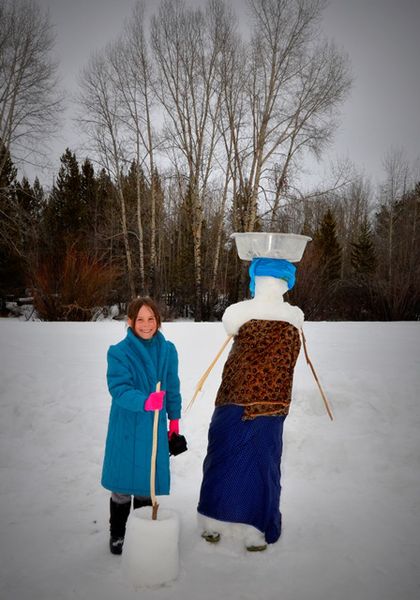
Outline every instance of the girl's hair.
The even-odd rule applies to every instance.
[[[127,313],[127,317],[134,323],[135,323],[139,310],[144,306],[149,307],[152,311],[156,319],[157,325],[157,329],[160,329],[161,325],[161,316],[157,304],[149,297],[137,297],[130,302],[128,306]]]

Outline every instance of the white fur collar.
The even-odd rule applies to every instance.
[[[268,301],[255,298],[230,305],[225,311],[222,320],[223,324],[228,335],[236,335],[242,325],[246,322],[252,319],[283,321],[288,322],[300,330],[302,328],[304,320],[304,314],[301,309],[286,302],[281,299]]]
[[[243,324],[252,319],[256,319],[272,321],[285,321],[293,325],[298,329],[303,329],[304,314],[297,306],[293,306],[283,300],[283,296],[287,291],[287,284],[283,279],[279,279],[275,277],[261,276],[255,278],[255,298],[232,304],[225,310],[222,321],[228,335],[236,335]]]
[[[222,318],[223,324],[228,335],[235,335],[243,324],[252,319],[282,321],[288,322],[300,330],[302,328],[304,320],[304,315],[301,309],[288,303],[283,301],[283,296],[288,290],[287,282],[282,279],[269,276],[255,276],[255,297],[250,300],[246,300],[232,305],[227,308]]]

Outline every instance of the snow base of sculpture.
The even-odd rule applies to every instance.
[[[157,519],[152,521],[152,507],[143,507],[132,511],[128,520],[122,558],[122,567],[125,575],[135,588],[156,586],[171,582],[177,578],[179,573],[179,552],[178,545],[180,524],[178,514],[166,509],[159,509]]]

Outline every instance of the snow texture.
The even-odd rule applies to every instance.
[[[305,323],[309,354],[332,405],[336,420],[330,422],[313,378],[301,352],[296,366],[292,408],[285,423],[282,465],[282,499],[283,531],[280,540],[262,553],[247,553],[241,542],[223,537],[218,544],[210,544],[201,538],[196,513],[208,427],[228,347],[212,371],[193,407],[181,420],[181,431],[188,439],[188,451],[171,459],[172,494],[158,497],[160,509],[174,510],[180,517],[179,555],[180,565],[178,580],[156,588],[137,590],[122,570],[122,557],[111,555],[108,547],[109,493],[99,486],[110,402],[105,380],[107,348],[125,336],[125,324],[114,321],[91,323],[43,323],[0,319],[0,484],[0,598],[6,600],[210,600],[227,598],[235,600],[417,600],[420,596],[420,368],[420,323]],[[163,334],[177,345],[184,406],[191,400],[196,384],[227,336],[222,323],[164,323]]]

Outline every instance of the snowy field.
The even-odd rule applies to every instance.
[[[181,520],[180,551],[181,571],[178,581],[163,587],[135,591],[122,575],[121,558],[108,553],[108,492],[99,485],[110,401],[105,380],[107,347],[126,335],[122,322],[74,323],[42,323],[3,319],[0,323],[0,528],[0,599],[8,600],[418,600],[420,590],[420,323],[308,323],[305,327],[309,353],[334,410],[335,422],[330,422],[302,351],[296,368],[292,409],[286,422],[282,468],[282,508],[284,528],[280,541],[261,554],[247,553],[237,542],[225,540],[213,546],[201,539],[196,524],[196,510],[209,420],[227,349],[210,376],[192,409],[184,417],[180,425],[189,442],[189,451],[172,459],[172,495],[159,498],[160,506],[177,511]],[[163,333],[178,346],[184,407],[191,399],[196,383],[226,338],[221,324],[180,322],[164,324]]]

